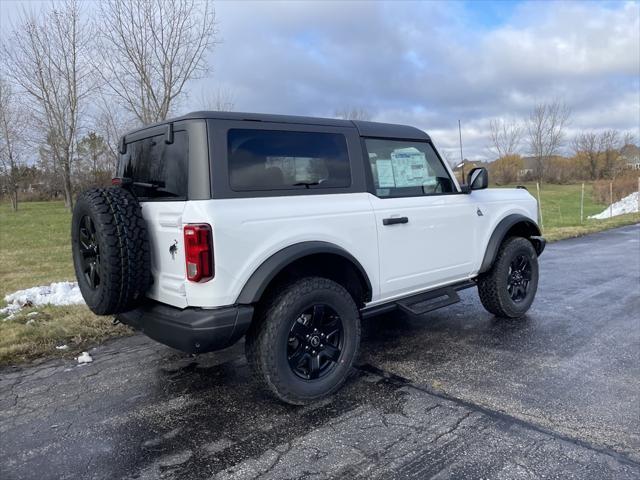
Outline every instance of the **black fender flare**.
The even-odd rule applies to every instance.
[[[364,280],[368,292],[372,292],[372,287],[368,275],[360,263],[356,258],[343,248],[331,243],[322,241],[306,241],[288,246],[277,252],[264,261],[253,273],[246,282],[239,295],[236,301],[237,304],[251,304],[258,301],[271,281],[285,268],[293,262],[306,256],[323,253],[335,254],[344,258],[354,265]]]
[[[543,252],[546,241],[541,237],[540,229],[537,224],[529,218],[520,214],[510,214],[501,220],[495,228],[488,242],[483,260],[478,273],[483,273],[491,269],[496,257],[499,248],[509,231],[514,227],[518,225],[525,237],[531,240],[539,256]]]

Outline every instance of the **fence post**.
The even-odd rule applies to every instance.
[[[613,199],[612,190],[612,183],[614,182],[610,182],[610,218],[612,218],[613,217],[612,212]]]
[[[543,222],[542,209],[541,204],[540,189],[539,182],[536,182],[538,201],[538,211],[540,222],[541,231],[542,230],[544,230]]]
[[[581,195],[580,214],[580,222],[582,225],[583,221],[583,217],[584,209],[583,210],[584,202],[584,193],[585,185],[583,181],[581,188]]]

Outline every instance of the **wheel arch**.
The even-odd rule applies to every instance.
[[[497,255],[499,247],[505,239],[514,236],[518,236],[526,238],[532,243],[539,256],[545,248],[545,241],[541,236],[541,232],[538,226],[532,219],[520,214],[510,214],[501,220],[495,228],[488,242],[480,269],[478,273],[483,273],[491,269]]]
[[[309,274],[313,275],[322,274],[343,284],[361,306],[366,302],[371,300],[372,288],[368,275],[358,260],[345,249],[332,243],[320,241],[307,241],[288,246],[277,252],[264,261],[252,274],[246,282],[237,298],[236,303],[241,304],[251,304],[259,302],[269,287],[290,274],[295,274],[312,268]]]

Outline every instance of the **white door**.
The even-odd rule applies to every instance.
[[[473,248],[475,243],[476,209],[470,195],[459,193],[447,170],[429,142],[380,139],[365,139],[370,162],[375,190],[371,202],[375,214],[378,239],[380,274],[380,300],[404,295],[466,278],[472,270]]]

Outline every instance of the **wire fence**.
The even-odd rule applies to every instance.
[[[535,195],[538,202],[538,219],[542,229],[558,227],[574,227],[633,213],[640,214],[640,177],[635,177],[630,180],[628,176],[623,178],[610,180],[601,180],[593,182],[583,182],[576,184],[560,185],[536,183],[527,186],[530,192]]]

